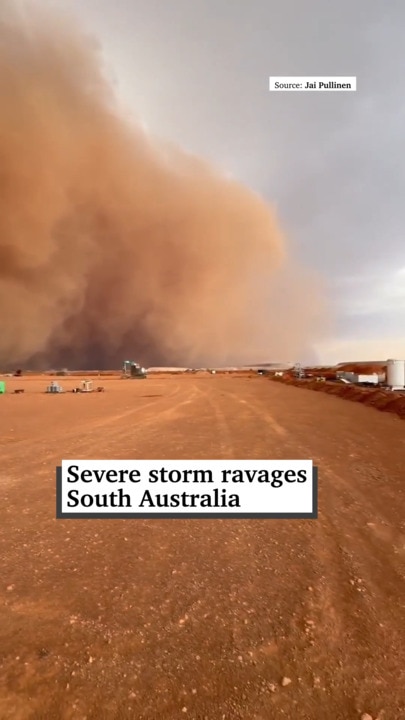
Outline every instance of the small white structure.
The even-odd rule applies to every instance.
[[[82,392],[92,392],[93,390],[93,383],[92,381],[84,380],[82,382]]]
[[[358,374],[357,373],[355,382],[359,383],[357,384],[362,384],[362,383],[378,385],[379,383],[379,378],[378,373],[373,373],[371,374]]]
[[[46,393],[56,394],[54,393],[61,393],[63,392],[63,388],[61,387],[57,381],[51,381],[50,385],[46,388]]]
[[[405,360],[387,359],[387,371],[386,382],[388,387],[392,390],[403,390],[405,385]]]
[[[368,384],[379,385],[379,376],[377,373],[369,374],[360,374],[353,372],[348,372],[340,371],[336,373],[337,379],[350,383],[355,384]]]

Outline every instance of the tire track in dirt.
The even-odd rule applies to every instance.
[[[212,392],[206,395],[206,401],[212,409],[216,422],[219,441],[218,451],[224,459],[234,460],[234,455],[235,441],[230,428],[229,421],[226,416],[226,411],[221,406],[221,398],[223,395],[218,396],[216,393],[212,398]]]
[[[142,458],[149,456],[152,460],[155,454],[153,450],[156,438],[161,439],[166,427],[171,425],[182,409],[194,404],[195,400],[202,394],[197,386],[191,386],[187,395],[187,399],[180,399],[173,403],[173,395],[166,396],[158,406],[149,407],[148,412],[135,427],[128,422],[123,426],[118,426],[115,421],[110,429],[108,439],[108,458],[113,457],[119,448],[125,448],[124,456],[129,454],[130,458],[136,459],[138,453],[134,446],[134,441],[139,438],[142,449]],[[92,448],[97,449],[97,441],[89,440],[86,444],[82,444],[87,456]],[[118,450],[121,458],[123,453]],[[169,402],[169,407],[164,407]]]
[[[89,457],[90,453],[95,452],[98,458],[104,456],[100,451],[100,437],[92,439],[91,434],[110,428],[107,447],[110,451],[114,445],[123,444],[129,435],[134,436],[143,433],[156,422],[156,413],[160,419],[169,419],[184,404],[189,401],[180,401],[163,410],[158,407],[168,402],[173,403],[173,398],[177,397],[179,390],[179,385],[167,395],[151,399],[140,406],[131,408],[121,413],[98,420],[89,420],[80,427],[67,431],[54,429],[50,440],[35,441],[35,460],[33,460],[33,442],[29,440],[18,441],[19,463],[24,462],[25,457],[30,473],[34,472],[39,476],[47,476],[49,472],[49,465],[54,463],[53,470],[62,458],[49,448],[51,443],[57,447],[59,443],[63,442],[64,450],[64,457]],[[2,466],[1,470],[2,484],[10,485],[24,480],[24,475],[17,476],[11,471],[16,451],[16,444],[2,452]],[[123,420],[127,420],[124,430],[120,424]],[[139,416],[146,415],[141,422],[137,420]]]
[[[381,679],[375,661],[374,647],[377,643],[384,657],[393,657],[392,666],[396,664],[394,647],[401,653],[401,624],[405,622],[402,611],[404,594],[401,590],[402,575],[393,560],[395,548],[400,555],[403,544],[403,534],[385,525],[385,547],[372,541],[367,518],[375,518],[377,503],[362,493],[356,486],[351,472],[338,473],[331,470],[331,458],[314,452],[313,431],[308,438],[298,423],[288,434],[290,439],[282,448],[290,448],[288,457],[312,457],[320,469],[320,514],[309,532],[303,532],[302,542],[306,536],[306,562],[312,566],[312,573],[316,577],[311,581],[310,590],[304,594],[304,606],[291,623],[290,645],[296,648],[290,658],[290,663],[297,667],[297,673],[305,674],[300,668],[309,661],[315,689],[326,684],[333,693],[337,675],[346,684],[353,710],[358,713],[377,683],[387,691],[392,687],[393,702],[399,705],[403,678],[402,673],[393,680]],[[238,404],[249,405],[250,414],[256,414],[260,423],[266,422],[268,415],[262,399],[249,401],[235,397]],[[364,522],[359,524],[359,513],[355,514],[354,501],[362,503]],[[363,697],[359,696],[355,680],[363,680]],[[369,678],[364,677],[364,664],[368,667]],[[302,632],[306,633],[307,643],[302,644]],[[336,667],[336,654],[341,656],[340,665]],[[387,605],[397,609],[387,613]],[[277,642],[271,645],[276,655]],[[385,619],[388,628],[378,620]],[[302,524],[296,529],[303,530]]]
[[[336,516],[337,509],[342,513],[346,513],[353,521],[353,513],[355,509],[357,521],[356,528],[363,528],[363,534],[368,537],[374,532],[376,539],[383,542],[393,551],[390,555],[391,559],[397,554],[401,559],[405,548],[405,534],[392,526],[392,518],[384,511],[378,497],[373,496],[373,491],[367,494],[361,490],[356,481],[356,472],[359,466],[359,457],[356,453],[357,460],[352,460],[350,452],[344,472],[337,473],[333,468],[337,463],[331,459],[331,454],[325,455],[322,450],[322,455],[313,452],[309,454],[321,470],[321,476],[331,480],[327,484],[328,494],[333,493],[337,504],[330,508],[332,519]],[[291,441],[287,444],[296,450],[290,457],[297,457],[297,448],[301,457],[308,457],[308,451],[314,439],[313,433],[304,439],[298,437],[303,435],[303,428],[298,424],[294,432],[290,433]],[[361,474],[374,482],[380,481],[382,491],[386,496],[391,486],[386,482],[387,478],[382,472],[378,477],[375,466],[366,464],[368,460],[361,458]],[[256,405],[252,405],[252,409],[260,417],[261,409]],[[378,552],[380,544],[375,543],[375,551]],[[370,518],[374,518],[374,522],[370,522]],[[361,517],[362,523],[357,522]],[[394,494],[393,499],[398,500]]]
[[[367,706],[374,718],[384,706],[386,712],[385,717],[399,718],[405,679],[403,669],[398,667],[397,659],[402,653],[404,635],[403,614],[398,605],[398,577],[394,578],[396,593],[393,597],[388,589],[387,575],[381,576],[375,570],[373,549],[357,542],[354,536],[347,542],[344,525],[323,518],[322,524],[317,526],[317,534],[311,541],[313,555],[318,567],[318,580],[314,583],[312,592],[307,597],[307,617],[312,619],[308,630],[315,643],[304,655],[308,660],[320,683],[332,689],[333,693],[341,694],[342,685],[346,687],[347,696],[352,698],[353,710],[359,713]],[[376,693],[388,697],[390,708],[376,702]],[[380,670],[383,658],[384,671]]]
[[[334,419],[315,402],[307,405],[298,389],[284,400],[284,388],[273,390],[259,380],[185,380],[177,395],[149,406],[144,417],[122,415],[103,427],[95,430],[96,417],[71,437],[87,456],[98,452],[100,440],[106,456],[163,458],[167,456],[212,458],[232,454],[246,459],[312,457],[319,467],[319,520],[303,521],[245,521],[241,520],[54,522],[50,492],[44,502],[45,483],[36,441],[31,443],[31,459],[26,455],[25,488],[14,493],[11,515],[5,503],[2,531],[2,575],[5,579],[2,597],[8,603],[2,631],[8,650],[7,680],[0,688],[0,714],[9,719],[44,717],[101,719],[104,711],[112,717],[172,720],[182,717],[269,720],[273,718],[355,720],[365,712],[381,720],[400,720],[404,718],[401,561],[402,528],[393,500],[401,488],[400,473],[403,449],[393,448],[394,461],[387,452],[377,464],[379,437],[371,450],[366,442],[359,442],[352,458],[354,430],[362,437],[355,412],[341,408],[337,439]],[[14,627],[21,630],[19,655],[46,645],[53,650],[48,660],[33,657],[29,672],[14,659]],[[53,605],[49,624],[40,612],[31,620],[23,609],[39,606],[43,600]],[[61,684],[55,688],[54,677],[46,674],[56,657],[61,659]],[[63,432],[58,431],[55,452],[65,447]],[[77,617],[78,624],[66,627],[68,612]],[[290,686],[280,687],[284,674],[292,679]],[[20,700],[13,717],[12,703],[18,694]],[[286,431],[278,433],[268,416]],[[16,585],[12,593],[5,591],[7,582]],[[32,672],[37,671],[37,687],[32,684]],[[27,482],[33,462],[36,470]],[[87,651],[96,658],[89,664]],[[108,630],[111,645],[103,638]],[[39,443],[46,451],[46,437]]]
[[[109,415],[101,420],[85,419],[81,419],[81,424],[67,431],[65,426],[60,429],[55,424],[52,428],[50,435],[52,442],[56,442],[61,436],[63,440],[77,437],[82,435],[90,429],[99,429],[108,427],[127,417],[136,416],[152,406],[158,404],[163,398],[157,397],[137,407],[133,407],[117,415]],[[10,456],[15,456],[17,442],[18,444],[18,450],[25,449],[32,450],[33,439],[25,439],[23,440],[17,440],[11,447],[7,444],[2,446],[2,459],[6,459]],[[169,397],[178,394],[179,388],[178,386],[174,392],[170,393]],[[100,412],[106,411],[104,407],[100,405]]]
[[[268,411],[261,410],[259,413],[261,420],[266,422],[276,434],[280,437],[284,438],[287,436],[287,432],[284,427],[282,427]],[[237,397],[239,398],[235,398],[241,405],[246,405],[250,408],[252,407],[251,402],[244,399]]]

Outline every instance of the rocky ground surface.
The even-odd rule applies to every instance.
[[[397,416],[320,393],[305,391],[257,377],[207,376],[171,376],[137,381],[103,380],[105,393],[44,395],[46,379],[8,379],[8,389],[25,388],[25,394],[0,396],[0,504],[0,719],[5,720],[268,720],[283,718],[295,720],[400,720],[405,718],[405,425]],[[319,467],[319,520],[55,520],[55,467],[63,458],[158,459],[274,459],[311,458]],[[77,384],[77,379],[59,378],[66,390]]]

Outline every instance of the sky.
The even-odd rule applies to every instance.
[[[293,255],[323,276],[336,318],[334,335],[318,347],[322,362],[405,357],[405,128],[405,48],[403,38],[405,4],[400,0],[340,0],[339,4],[315,0],[107,0],[47,0],[51,4],[71,8],[81,23],[101,44],[107,72],[128,112],[141,119],[152,132],[210,160],[275,204]],[[290,76],[327,75],[357,76],[357,93],[269,93],[269,76]]]

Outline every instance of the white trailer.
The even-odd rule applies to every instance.
[[[379,375],[377,373],[369,374],[360,374],[353,372],[346,372],[342,371],[336,373],[336,378],[349,383],[356,384],[378,385],[380,381]]]
[[[355,382],[358,384],[369,384],[378,385],[379,383],[379,376],[376,372],[372,374],[357,374]]]

